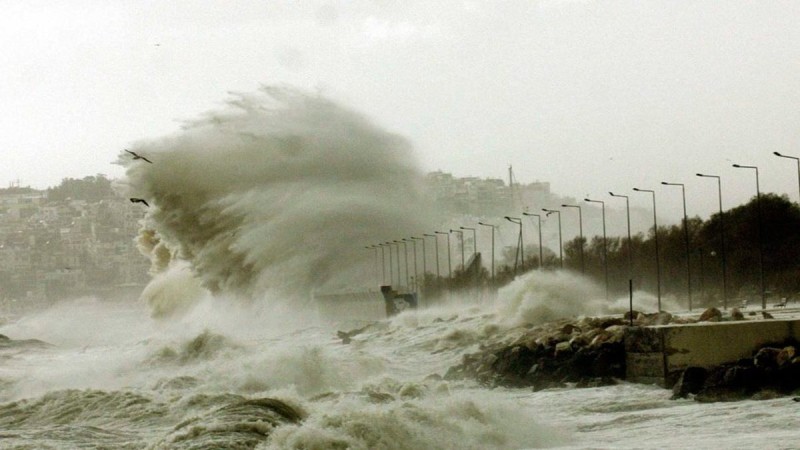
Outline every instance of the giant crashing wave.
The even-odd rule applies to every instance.
[[[140,250],[150,258],[153,280],[142,294],[158,315],[169,313],[204,290],[252,298],[273,290],[284,296],[307,296],[312,289],[342,289],[375,284],[374,255],[364,246],[409,235],[431,226],[432,209],[422,192],[422,176],[415,163],[408,141],[377,127],[360,114],[343,107],[326,98],[291,88],[264,86],[258,92],[233,94],[223,107],[185,124],[177,134],[137,143],[131,150],[150,159],[151,163],[121,153],[120,161],[126,168],[126,179],[121,184],[126,195],[145,199],[149,204],[138,238]]]

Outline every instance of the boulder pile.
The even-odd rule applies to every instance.
[[[574,383],[577,387],[595,386],[615,383],[615,379],[623,378],[625,373],[624,331],[630,322],[630,317],[593,317],[566,319],[537,326],[527,326],[525,331],[509,341],[502,341],[484,346],[476,353],[464,355],[462,363],[449,369],[445,376],[446,379],[472,378],[487,386],[532,387],[536,390]],[[635,313],[634,325],[669,323],[674,318],[668,313],[647,315]]]
[[[752,357],[709,369],[698,367],[688,367],[683,371],[673,389],[673,398],[684,398],[693,393],[695,400],[703,402],[728,401],[746,399],[768,398],[795,393],[800,389],[800,357],[797,353],[797,342],[786,342],[779,345],[764,346],[754,353]]]
[[[537,326],[529,325],[507,332],[504,338],[482,345],[478,352],[464,355],[461,363],[450,368],[445,375],[446,379],[474,379],[486,386],[531,387],[536,390],[573,384],[576,388],[612,384],[625,377],[625,356],[624,337],[626,328],[632,325],[637,327],[687,323],[745,320],[738,308],[725,315],[716,308],[709,308],[697,318],[678,317],[666,312],[646,314],[636,311],[628,312],[621,316],[589,317],[578,319],[565,319]],[[750,362],[742,361],[709,371],[702,368],[689,368],[684,372],[675,389],[676,398],[698,393],[697,400],[712,399],[714,395],[752,394],[762,386],[774,387],[782,391],[794,389],[792,383],[800,383],[800,358],[793,355],[795,346],[768,350]]]

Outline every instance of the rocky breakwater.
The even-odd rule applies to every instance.
[[[625,376],[625,350],[623,341],[626,327],[630,326],[630,315],[619,317],[589,317],[577,319],[566,319],[537,326],[529,325],[521,332],[507,333],[515,337],[483,345],[478,352],[464,355],[462,363],[449,369],[445,379],[473,378],[482,384],[490,386],[531,387],[536,390],[573,384],[578,387],[585,387],[612,384]],[[665,324],[680,320],[665,312],[654,314],[645,314],[634,312],[634,326]]]
[[[800,395],[800,356],[797,352],[798,342],[789,340],[778,344],[764,346],[754,352],[752,357],[711,368],[689,367],[684,370],[673,388],[673,399],[691,397],[700,402],[732,401],[746,399],[764,399],[787,395]]]

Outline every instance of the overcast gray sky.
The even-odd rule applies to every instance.
[[[284,83],[320,92],[367,115],[379,125],[411,140],[423,170],[445,170],[458,176],[505,177],[511,164],[519,182],[550,181],[554,192],[579,197],[606,198],[609,190],[632,194],[632,205],[649,206],[650,198],[629,191],[633,186],[658,189],[659,212],[672,216],[680,211],[680,189],[659,186],[659,181],[686,182],[690,215],[706,215],[716,207],[716,184],[693,176],[697,171],[722,175],[726,209],[754,195],[755,179],[753,171],[730,168],[732,162],[760,166],[762,191],[785,193],[798,200],[796,162],[772,156],[773,150],[800,157],[800,1],[580,1],[576,0],[466,1],[400,1],[378,0],[326,1],[269,0],[253,1],[31,1],[3,0],[0,21],[0,153],[0,184],[16,180],[38,188],[56,184],[63,178],[103,173],[119,177],[121,169],[111,164],[120,150],[136,141],[175,132],[182,122],[221,104],[230,91],[252,91],[262,84]]]

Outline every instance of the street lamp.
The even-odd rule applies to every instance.
[[[518,239],[517,254],[521,256],[521,260],[523,272],[524,272],[524,246],[522,228],[522,222],[521,218],[506,216],[504,218],[509,221],[519,225],[519,232]],[[515,264],[514,271],[515,277],[517,272],[517,261],[515,256]]]
[[[797,162],[798,170],[798,180],[799,190],[800,188],[800,157],[796,157],[782,154],[776,151],[777,152],[773,152],[773,154],[779,157],[796,160],[795,161]],[[798,200],[798,204],[800,204],[800,197]]]
[[[559,248],[560,268],[563,269],[563,251],[561,221],[560,210],[552,210],[543,208],[542,211],[546,211],[546,217],[549,217],[553,213],[557,214],[558,219],[559,233]]]
[[[389,269],[390,281],[390,285],[394,285],[394,281],[393,258],[393,253],[392,249],[393,243],[388,241],[382,244],[388,246],[389,250]],[[398,284],[399,282],[399,252],[398,254]]]
[[[609,298],[609,288],[608,271],[607,248],[606,224],[605,215],[605,205],[604,201],[585,198],[584,201],[592,203],[597,203],[601,204],[602,212],[603,238],[603,250],[604,272],[605,277],[606,299],[608,302]]]
[[[641,189],[637,188],[633,188],[634,191],[641,192],[647,192],[652,194],[653,204],[654,228],[655,254],[656,264],[657,286],[658,311],[662,312],[661,301],[661,282],[660,267],[659,254],[658,235],[658,231],[656,213],[656,206],[655,191],[651,190]]]
[[[416,237],[412,236],[411,239],[417,240],[421,241],[422,245],[423,267],[423,283],[425,279],[427,271],[426,258],[426,248],[425,241],[424,237]]]
[[[720,176],[697,173],[697,177],[714,178],[717,180],[718,188],[719,209],[720,225],[721,251],[722,270],[723,292],[723,301],[724,309],[727,309],[727,301],[728,297],[727,284],[726,254],[724,220],[724,216],[722,204],[721,187],[721,178]]]
[[[450,234],[445,232],[437,231],[435,231],[436,234],[445,235],[447,236],[448,264],[448,278],[452,278],[451,254],[450,245]]]
[[[435,246],[436,262],[436,266],[437,284],[440,277],[440,273],[439,254],[438,237],[434,234],[423,233],[423,236],[429,237],[433,237],[434,238]]]
[[[462,230],[471,230],[473,233],[473,261],[475,257],[476,259],[477,249],[477,243],[476,230],[475,228],[460,226],[459,228]]]
[[[404,261],[405,265],[406,285],[406,289],[410,288],[409,287],[409,280],[408,259],[408,255],[406,242],[403,240],[394,240],[395,244],[396,242],[398,246],[398,253],[399,251],[399,245],[402,244],[404,248]],[[398,266],[399,264],[399,254],[398,256]]]
[[[543,253],[542,240],[541,219],[541,215],[524,212],[523,211],[523,215],[528,216],[533,216],[537,217],[538,221],[539,248],[539,269],[543,271]]]
[[[683,229],[684,233],[687,273],[688,304],[689,310],[691,313],[692,309],[691,275],[689,235],[688,230],[688,220],[686,206],[685,185],[681,183],[671,183],[662,181],[661,184],[668,186],[680,186],[682,190],[683,206],[684,217],[683,220]]]
[[[563,204],[560,206],[567,208],[577,208],[579,215],[579,252],[582,275],[585,273],[584,254],[583,234],[582,225],[582,208],[578,205]]]
[[[495,277],[495,231],[496,225],[489,224],[481,222],[478,222],[479,225],[491,227],[491,257],[492,261],[491,262],[491,266],[492,284],[494,287]]]
[[[756,166],[748,166],[736,164],[732,164],[734,168],[739,168],[754,169],[756,176],[757,204],[758,224],[758,238],[759,260],[759,274],[761,287],[762,309],[766,309],[766,300],[763,265],[763,250],[762,235],[763,237],[760,196],[760,191],[758,169]]]
[[[402,240],[407,242],[411,242],[413,250],[413,257],[414,279],[414,291],[416,292],[418,289],[418,276],[417,263],[416,240],[413,238],[403,238]]]
[[[386,285],[385,277],[386,273],[385,268],[385,255],[384,244],[377,244],[377,247],[380,247],[381,251],[381,261],[382,281],[382,285]]]
[[[450,233],[459,233],[459,237],[461,250],[462,273],[466,271],[465,261],[463,231],[450,229]]]
[[[633,268],[632,259],[632,244],[631,235],[630,216],[629,197],[625,195],[615,194],[613,192],[609,192],[609,196],[616,197],[625,198],[626,204],[627,225],[628,241],[628,263],[629,280],[633,281],[632,280],[632,266]]]

